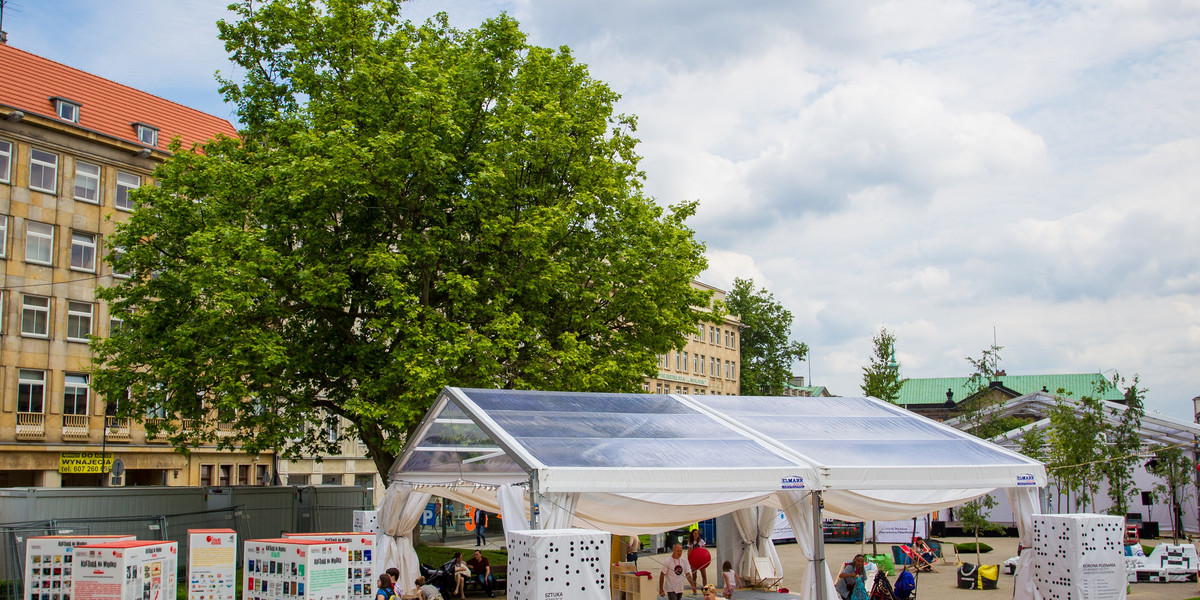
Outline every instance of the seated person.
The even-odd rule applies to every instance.
[[[840,598],[844,600],[849,600],[854,590],[857,578],[865,578],[865,558],[862,554],[858,554],[853,558],[852,562],[847,564],[839,574],[836,583],[835,588]]]
[[[937,558],[936,553],[924,540],[921,536],[914,537],[913,550],[928,563],[933,563]]]

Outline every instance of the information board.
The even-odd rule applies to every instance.
[[[305,539],[341,543],[347,546],[347,593],[349,598],[365,599],[369,600],[373,594],[376,581],[373,576],[374,534],[367,532],[341,532],[337,533],[317,533],[283,534],[286,539]]]
[[[237,533],[231,529],[189,529],[188,584],[188,600],[234,600],[236,596]]]
[[[243,600],[349,600],[347,592],[347,544],[296,538],[273,539],[247,540],[244,545]]]
[[[24,600],[73,600],[74,548],[83,545],[119,541],[136,540],[134,535],[117,535],[99,536],[39,536],[26,538],[26,546],[24,576]]]
[[[75,550],[75,566],[73,577],[75,600],[176,600],[176,576],[178,564],[178,547],[175,541],[132,540],[79,546]]]

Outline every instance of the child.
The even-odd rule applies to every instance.
[[[717,600],[717,592],[716,588],[712,585],[704,585],[702,591],[703,596],[703,600]]]
[[[730,561],[727,560],[723,562],[722,569],[724,580],[724,586],[722,594],[725,599],[732,599],[734,589],[737,587],[737,576],[733,569]]]

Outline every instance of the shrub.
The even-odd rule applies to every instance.
[[[958,553],[971,553],[976,552],[976,543],[972,542],[962,543],[955,544],[955,548]],[[978,544],[978,553],[988,553],[994,549],[987,544],[982,542]]]

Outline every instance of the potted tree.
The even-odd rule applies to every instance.
[[[1002,532],[1005,528],[989,521],[990,511],[997,503],[996,499],[990,495],[984,495],[965,504],[955,511],[964,532],[973,534],[975,540],[974,547],[977,561],[975,565],[965,564],[960,567],[958,575],[958,587],[965,589],[994,589],[999,571],[999,565],[988,565],[986,570],[982,564],[982,551],[979,537],[981,533],[994,532]],[[986,571],[981,574],[979,570]],[[960,546],[959,553],[963,550]],[[987,584],[989,579],[991,586]]]

